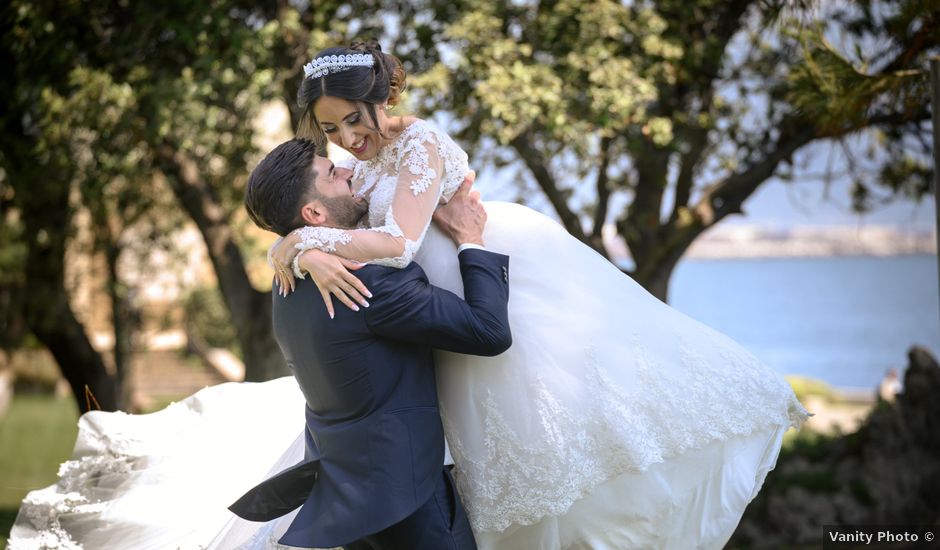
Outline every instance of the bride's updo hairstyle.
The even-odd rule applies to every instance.
[[[322,75],[316,74],[305,76],[298,93],[298,104],[303,111],[297,133],[298,137],[312,140],[325,150],[328,138],[321,128],[314,113],[314,106],[317,100],[324,96],[336,97],[355,102],[359,105],[363,123],[368,128],[387,138],[379,127],[376,111],[377,106],[386,104],[390,107],[398,104],[406,83],[406,75],[399,58],[381,51],[381,46],[375,41],[353,43],[349,48],[337,47],[324,49],[313,58],[312,64],[325,57],[369,54],[375,59],[371,66],[351,66],[342,70],[324,70]]]

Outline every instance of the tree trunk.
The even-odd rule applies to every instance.
[[[647,269],[642,270],[636,269],[631,275],[635,281],[645,288],[650,293],[665,303],[668,303],[668,293],[671,276],[678,262],[679,261],[661,261],[653,265],[646,265]]]
[[[290,374],[273,334],[271,303],[271,294],[253,289],[245,269],[243,259],[221,204],[206,181],[202,177],[194,160],[166,143],[158,148],[160,165],[170,182],[176,196],[199,229],[207,246],[212,264],[217,275],[222,295],[232,318],[243,354],[247,381],[263,381]]]
[[[80,322],[75,317],[68,304],[68,295],[63,288],[56,290],[50,288],[46,285],[42,285],[48,293],[42,301],[33,300],[27,301],[27,314],[31,330],[53,355],[69,384],[79,409],[82,413],[99,408],[108,411],[117,410],[117,390],[114,377],[108,373],[102,358],[91,345]],[[95,399],[91,401],[86,400],[86,386]],[[38,292],[39,285],[32,284],[33,292]],[[37,312],[37,307],[43,311]]]
[[[114,379],[108,371],[101,355],[93,348],[84,328],[71,309],[69,292],[65,286],[65,253],[71,226],[72,209],[69,200],[71,169],[53,161],[40,165],[36,159],[38,147],[34,135],[24,129],[25,113],[18,116],[2,117],[5,135],[14,143],[7,151],[7,184],[14,189],[13,205],[20,209],[24,225],[24,235],[28,250],[23,273],[26,287],[21,289],[22,318],[28,328],[51,353],[69,384],[80,412],[89,410],[86,387],[103,410],[117,410],[117,397]]]
[[[113,241],[106,244],[106,256],[108,272],[108,289],[112,307],[112,323],[114,339],[113,355],[115,370],[118,403],[121,408],[130,412],[137,412],[137,405],[134,401],[133,388],[134,371],[132,361],[132,342],[137,329],[136,315],[126,288],[120,281],[117,266],[122,251],[120,246]]]
[[[66,187],[65,192],[56,194],[54,189],[45,188],[41,191],[32,193],[34,200],[25,200],[23,211],[29,243],[29,249],[25,271],[28,287],[25,293],[24,306],[26,322],[33,333],[51,352],[69,384],[81,412],[89,410],[85,392],[87,386],[103,410],[117,410],[117,398],[115,380],[108,372],[102,357],[92,346],[82,325],[71,309],[68,292],[64,283],[64,256],[70,217]]]

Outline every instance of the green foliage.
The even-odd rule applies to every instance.
[[[925,192],[924,147],[911,148],[926,136],[926,58],[940,47],[936,11],[920,0],[869,0],[858,3],[679,1],[634,2],[565,0],[529,2],[467,0],[445,29],[438,47],[448,54],[416,79],[415,105],[427,114],[443,109],[455,116],[455,131],[482,164],[520,161],[529,169],[523,181],[544,191],[568,230],[596,247],[601,224],[615,220],[638,265],[634,275],[642,284],[661,287],[680,255],[703,230],[740,209],[743,202],[776,173],[792,178],[793,154],[812,141],[838,140],[874,129],[890,136],[866,166],[849,160],[848,170],[868,188],[883,182],[894,193],[918,197]],[[840,50],[830,44],[830,37],[838,35]],[[877,201],[856,202],[863,207],[877,206]]]
[[[930,163],[922,159],[917,159],[905,154],[893,162],[885,164],[881,169],[879,176],[879,182],[888,187],[894,194],[904,196],[919,201],[931,191],[933,172],[930,168]]]
[[[870,67],[857,66],[835,49],[826,38],[824,30],[804,30],[794,33],[801,45],[802,59],[794,65],[788,76],[787,98],[796,110],[808,118],[815,120],[819,128],[835,133],[845,125],[864,126],[869,117],[879,112],[882,102],[889,103],[908,116],[915,116],[923,107],[923,100],[928,96],[929,74],[922,69],[915,69],[869,74]]]
[[[782,475],[777,478],[775,483],[776,487],[782,488],[797,487],[817,493],[832,494],[837,493],[841,487],[840,483],[836,481],[833,471],[824,469],[816,471],[804,471],[786,476]]]
[[[927,60],[940,52],[940,10],[921,0],[880,1],[866,0],[834,8],[828,21],[821,21],[809,26],[787,30],[786,36],[800,45],[801,58],[788,73],[785,97],[804,118],[814,121],[820,132],[839,135],[842,128],[874,128],[872,136],[880,152],[869,148],[866,161],[851,159],[849,169],[853,172],[852,203],[854,210],[862,212],[877,208],[883,200],[878,200],[877,188],[889,191],[889,196],[919,200],[929,192],[932,175],[926,113],[930,95],[930,77]],[[838,49],[831,41],[838,38],[844,45]],[[854,48],[845,48],[844,43],[854,44]],[[869,44],[879,44],[876,50]]]
[[[789,431],[788,435],[792,433],[794,435],[787,440],[781,451],[781,456],[786,459],[795,456],[800,456],[812,461],[821,460],[830,455],[833,449],[834,443],[838,437],[807,429],[803,429],[799,431]]]
[[[76,172],[76,182],[89,208],[96,209],[106,200],[130,207],[145,207],[153,194],[154,150],[162,145],[185,150],[195,158],[220,195],[232,199],[223,203],[234,209],[237,202],[231,178],[245,171],[245,156],[252,151],[251,133],[244,130],[262,101],[281,94],[274,80],[279,65],[273,57],[281,24],[272,21],[255,29],[249,11],[238,12],[227,2],[149,5],[136,3],[115,12],[93,7],[82,19],[88,22],[80,41],[56,36],[57,47],[70,51],[70,61],[50,67],[40,55],[29,74],[53,70],[61,76],[56,84],[37,87],[35,82],[25,81],[20,85],[37,98],[35,105],[39,152],[64,151]],[[64,26],[66,15],[54,9],[42,12],[23,9],[22,28],[38,26],[34,18],[44,18],[56,28]],[[23,43],[22,55],[33,56],[33,50]]]
[[[630,7],[614,1],[593,2],[589,5],[573,0],[565,0],[549,6],[503,2],[468,2],[459,18],[446,28],[447,45],[459,53],[431,70],[426,77],[435,77],[419,82],[423,88],[441,87],[440,81],[448,81],[455,92],[450,101],[426,104],[426,109],[446,108],[471,125],[472,135],[491,135],[504,145],[526,130],[537,130],[540,137],[558,146],[563,142],[573,151],[587,151],[596,132],[610,136],[621,134],[632,128],[643,127],[651,118],[646,106],[656,98],[656,83],[675,79],[674,60],[682,56],[682,46],[662,36],[667,23],[650,7]],[[669,142],[668,121],[659,121],[655,133],[664,144]]]
[[[51,243],[69,242],[73,217],[82,212],[90,216],[94,250],[71,250],[76,254],[102,250],[114,265],[125,248],[134,247],[145,253],[155,247],[173,248],[166,238],[187,219],[171,193],[160,160],[180,151],[205,184],[204,192],[211,202],[211,220],[222,225],[242,201],[238,184],[255,152],[250,124],[263,101],[281,97],[290,59],[283,53],[299,22],[268,17],[264,8],[235,2],[102,4],[89,2],[13,2],[4,8],[0,54],[11,61],[17,77],[0,94],[0,120],[3,124],[0,193],[5,199],[3,240],[8,233],[28,241],[34,236],[16,232],[17,211],[29,212],[34,226],[41,226],[34,248],[42,247],[44,234]],[[119,297],[129,291],[119,272],[105,283]],[[63,264],[65,245],[51,252],[49,272]],[[83,368],[79,365],[63,364],[62,369]],[[21,278],[8,283],[11,287],[22,284]],[[38,221],[43,214],[53,219]]]
[[[273,376],[282,362],[270,335],[266,313],[244,272],[232,215],[240,209],[245,175],[258,156],[252,131],[260,106],[271,100],[292,100],[306,61],[314,50],[350,41],[352,31],[379,35],[388,11],[372,2],[323,2],[299,6],[233,1],[104,4],[74,0],[67,2],[13,0],[0,9],[0,59],[13,68],[12,84],[0,90],[0,198],[3,202],[4,241],[7,234],[26,241],[30,270],[51,274],[46,280],[31,282],[40,289],[21,304],[31,325],[42,322],[46,341],[62,343],[57,356],[82,355],[81,333],[62,338],[69,326],[65,317],[41,318],[67,291],[60,285],[65,253],[103,252],[110,267],[121,264],[122,252],[130,246],[146,252],[157,246],[175,251],[167,237],[189,218],[201,230],[224,291],[228,313],[221,323],[241,326],[240,343],[249,359],[249,377]],[[428,49],[427,23],[412,25],[413,10],[406,8],[396,14],[406,34],[417,32],[413,46]],[[92,250],[77,250],[71,234],[78,214],[91,216]],[[131,292],[120,270],[111,270],[104,291],[119,298]],[[15,318],[19,305],[3,298],[24,282],[20,276],[8,288],[0,287],[1,318]],[[63,362],[62,369],[80,378],[103,364],[90,356],[86,362]],[[17,213],[26,213],[27,231],[16,233]]]

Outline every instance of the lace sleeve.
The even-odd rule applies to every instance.
[[[441,196],[441,180],[444,166],[433,136],[411,142],[403,149],[398,166],[399,172],[391,205],[386,214],[384,225],[366,229],[349,230],[319,227],[305,227],[297,230],[297,234],[303,241],[295,246],[302,251],[314,248],[339,255],[352,260],[401,268],[409,264],[419,248]]]

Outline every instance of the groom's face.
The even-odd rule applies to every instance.
[[[351,188],[352,171],[341,167],[337,167],[328,159],[317,155],[314,160],[314,167],[316,174],[313,184],[318,192],[318,197],[303,206],[301,213],[305,221],[311,225],[347,228],[355,227],[366,212],[369,207],[363,199],[354,197]]]

